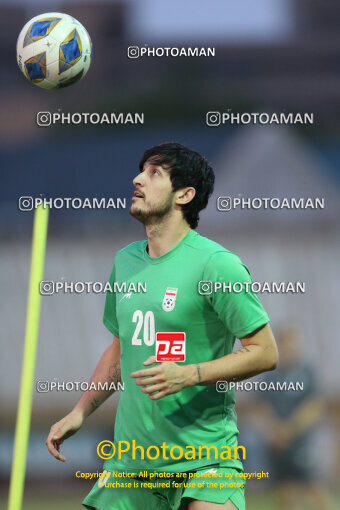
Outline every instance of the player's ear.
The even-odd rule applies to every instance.
[[[196,192],[195,188],[191,187],[187,187],[181,189],[176,192],[175,199],[175,203],[178,205],[184,205],[192,201],[196,193]]]

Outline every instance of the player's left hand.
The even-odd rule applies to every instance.
[[[151,368],[141,370],[131,373],[131,377],[137,379],[136,384],[142,387],[141,389],[143,393],[148,394],[150,399],[154,400],[158,400],[168,395],[176,393],[183,389],[185,387],[190,385],[189,378],[190,365],[181,366],[173,362],[162,362]],[[155,356],[150,356],[147,360],[143,362],[143,366],[149,366],[155,364],[156,360]]]

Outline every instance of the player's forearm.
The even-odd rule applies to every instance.
[[[275,368],[277,363],[277,353],[274,347],[265,349],[261,346],[257,345],[250,345],[223,357],[212,361],[200,363],[196,365],[188,365],[188,371],[190,379],[190,385],[198,385],[196,384],[206,385],[215,384],[218,380],[233,381],[246,379]]]
[[[121,381],[120,360],[120,352],[113,343],[104,353],[101,358],[90,381],[91,384],[93,382],[97,389],[100,382],[105,388],[105,382],[109,388],[111,382],[116,384]],[[115,390],[111,389],[104,390],[98,389],[95,390],[89,389],[81,397],[74,409],[75,412],[79,412],[86,418],[100,406]]]

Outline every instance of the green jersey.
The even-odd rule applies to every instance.
[[[121,339],[121,376],[125,387],[120,396],[115,426],[114,443],[116,447],[116,454],[114,458],[105,462],[105,470],[130,469],[141,470],[145,469],[146,450],[152,446],[160,446],[165,442],[168,449],[153,460],[146,460],[155,471],[183,472],[203,466],[215,465],[242,468],[241,462],[232,454],[230,459],[218,460],[212,449],[202,451],[202,446],[221,448],[226,446],[233,447],[237,445],[238,430],[236,420],[234,391],[218,391],[216,386],[192,386],[156,401],[151,400],[147,394],[143,394],[130,373],[145,368],[142,363],[155,353],[155,339],[160,332],[181,333],[178,338],[185,343],[185,354],[183,364],[194,364],[214,360],[230,354],[233,350],[235,339],[243,337],[270,321],[257,296],[249,290],[250,273],[237,256],[216,243],[191,230],[174,249],[157,258],[149,257],[147,250],[147,241],[135,242],[118,252],[110,279],[111,287],[116,282],[116,292],[107,293],[103,322],[113,334]],[[234,292],[219,288],[214,292],[214,282],[229,284],[237,282],[248,282],[248,290]],[[118,443],[125,441],[132,447],[118,459],[117,455]],[[133,451],[132,445],[134,439],[135,445],[144,447],[144,461],[141,448]],[[191,453],[180,458],[181,448],[185,455],[189,445]],[[150,449],[150,456],[156,457],[156,449]],[[142,286],[146,292],[132,292]],[[170,448],[178,447],[170,457]],[[167,345],[163,343],[161,353]]]

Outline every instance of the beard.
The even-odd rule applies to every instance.
[[[152,224],[156,224],[160,222],[171,212],[173,205],[172,200],[172,196],[170,196],[162,202],[154,206],[141,208],[134,204],[133,203],[130,209],[130,214],[145,225]]]

